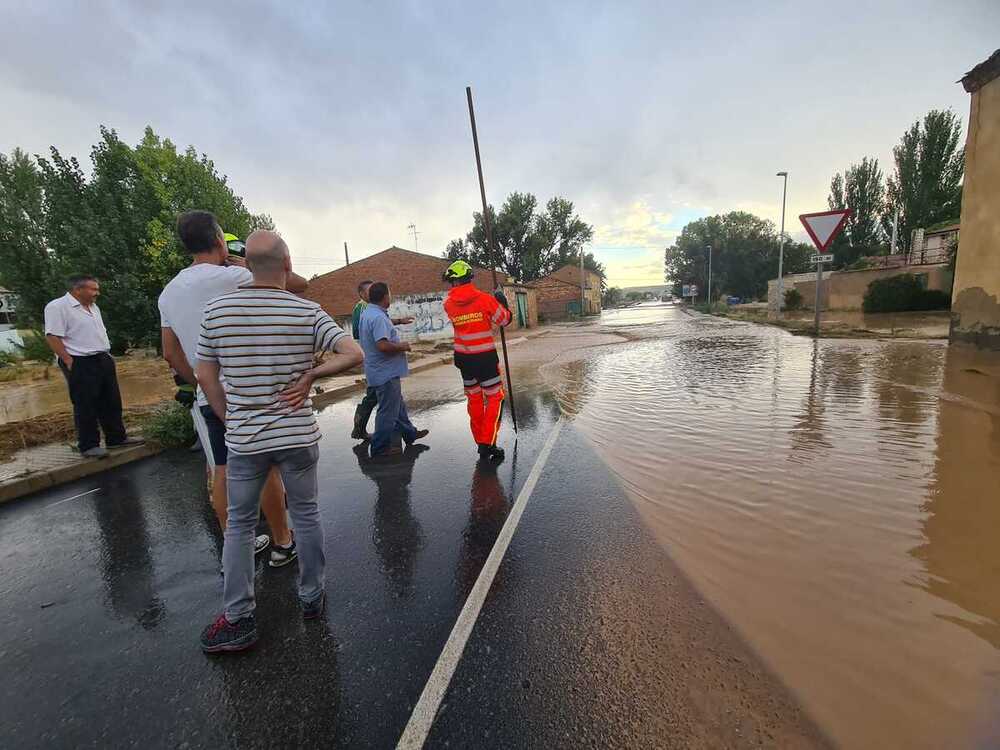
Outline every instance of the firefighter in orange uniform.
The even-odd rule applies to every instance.
[[[505,452],[496,445],[503,407],[504,393],[500,372],[498,356],[492,330],[494,326],[508,326],[512,319],[506,298],[500,290],[491,295],[480,290],[472,284],[473,269],[466,261],[458,260],[449,266],[443,277],[452,287],[444,303],[444,308],[454,328],[454,361],[462,375],[473,437],[478,446],[480,457],[494,463],[502,462]]]

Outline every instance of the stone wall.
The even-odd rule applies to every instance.
[[[921,266],[917,265],[888,269],[874,269],[851,271],[824,272],[821,293],[821,309],[850,310],[861,310],[864,294],[872,281],[907,273],[927,276],[927,289],[947,291],[951,285],[951,274],[946,265],[936,264]],[[798,274],[785,277],[784,282],[785,290],[796,288],[803,297],[803,306],[808,309],[813,309],[815,305],[815,272],[807,274]],[[776,302],[776,280],[770,280],[769,285],[769,309],[775,309],[772,304]]]
[[[1000,77],[994,77],[972,92],[968,134],[966,145],[960,240],[953,294],[951,340],[971,343],[983,348],[1000,350]]]

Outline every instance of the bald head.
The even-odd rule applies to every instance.
[[[289,251],[286,243],[276,232],[269,230],[256,230],[250,234],[246,242],[246,262],[255,276],[260,275],[272,276],[290,271]]]

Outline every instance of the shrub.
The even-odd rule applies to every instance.
[[[951,294],[942,290],[923,290],[921,297],[922,306],[918,309],[925,310],[937,310],[950,309],[951,303]]]
[[[50,363],[54,360],[55,356],[53,352],[49,347],[44,335],[41,331],[37,331],[26,332],[22,337],[23,343],[17,345],[19,351],[22,357],[27,360],[46,363]]]
[[[185,447],[193,443],[196,436],[190,411],[176,402],[171,402],[156,409],[143,419],[142,424],[143,436],[148,440],[167,448],[180,447]]]
[[[946,309],[950,307],[950,295],[940,290],[925,290],[920,280],[914,274],[900,274],[888,278],[878,279],[870,283],[864,296],[862,308],[865,313],[912,311]]]
[[[803,298],[801,292],[795,288],[790,288],[784,292],[784,308],[788,310],[796,310],[801,309],[803,302]]]

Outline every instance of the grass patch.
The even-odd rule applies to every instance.
[[[143,435],[147,441],[164,448],[187,447],[194,442],[196,435],[190,411],[175,401],[170,401],[155,406],[142,418],[141,423]]]

